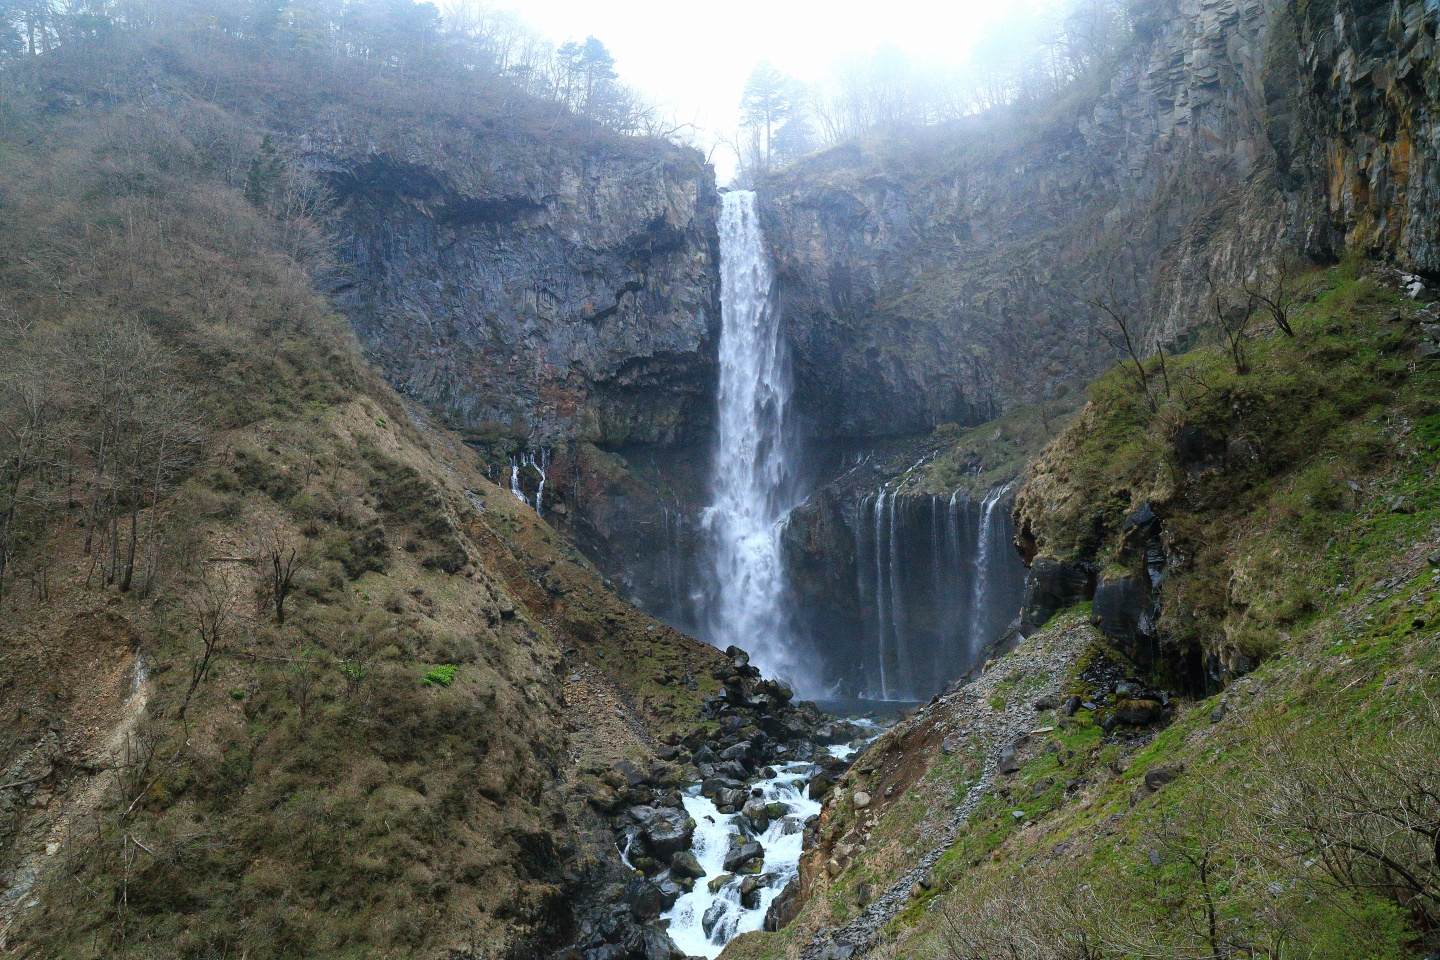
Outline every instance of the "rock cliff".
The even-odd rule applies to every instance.
[[[1238,280],[1269,254],[1304,242],[1317,257],[1331,255],[1330,220],[1322,215],[1323,169],[1301,144],[1316,116],[1303,112],[1295,43],[1277,34],[1289,21],[1259,0],[1170,0],[1133,7],[1134,38],[1123,55],[1053,103],[1018,104],[945,127],[837,147],[780,172],[762,190],[794,350],[802,403],[818,436],[912,433],[949,421],[975,423],[1043,395],[1057,382],[1087,380],[1113,360],[1080,301],[1098,291],[1148,302],[1159,338],[1173,343],[1194,326],[1207,263],[1226,281]]]
[[[354,323],[364,345],[400,391],[428,405],[453,425],[485,435],[507,435],[541,445],[580,438],[605,444],[672,442],[704,434],[711,418],[718,325],[714,174],[692,150],[598,134],[587,138],[502,125],[466,143],[365,152],[318,137],[309,140],[311,155],[340,201],[341,245],[334,297]]]

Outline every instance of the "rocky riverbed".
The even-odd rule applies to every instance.
[[[734,646],[726,650],[729,662],[715,671],[725,691],[703,701],[700,722],[688,736],[673,735],[657,751],[657,761],[644,769],[628,764],[616,773],[614,788],[591,795],[589,803],[611,821],[618,858],[631,875],[623,884],[611,883],[580,922],[575,941],[561,956],[571,960],[674,960],[687,956],[715,957],[736,934],[786,923],[796,907],[798,865],[826,797],[859,748],[880,731],[875,722],[832,719],[810,702],[796,702],[788,686],[762,677],[745,652]]]

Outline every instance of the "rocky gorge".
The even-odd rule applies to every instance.
[[[0,240],[0,419],[9,495],[2,547],[0,949],[31,957],[387,956],[609,960],[1025,957],[1418,955],[1436,949],[1436,714],[1440,412],[1435,105],[1440,12],[1424,0],[1160,0],[1123,4],[1121,39],[1060,88],[953,121],[854,138],[722,191],[697,150],[613,130],[482,69],[381,54],[383,35],[320,56],[295,37],[211,16],[154,29],[120,21],[0,76]],[[100,454],[123,435],[124,464]]]
[[[804,159],[759,184],[759,198],[795,380],[795,414],[806,452],[805,486],[818,492],[860,458],[948,424],[970,427],[1024,404],[1056,404],[1115,360],[1102,315],[1085,301],[1101,295],[1125,301],[1169,350],[1193,342],[1206,315],[1206,277],[1231,286],[1290,251],[1322,262],[1349,248],[1386,251],[1413,272],[1434,269],[1425,231],[1426,89],[1421,79],[1434,41],[1422,6],[1372,10],[1364,4],[1308,5],[1303,14],[1263,0],[1173,0],[1134,9],[1132,37],[1108,68],[1041,109],[1021,103],[907,137],[849,143]],[[544,482],[546,518],[571,535],[627,595],[684,630],[702,630],[695,573],[709,549],[703,527],[718,338],[716,194],[696,156],[662,148],[519,151],[522,140],[352,158],[308,140],[343,202],[346,248],[337,296],[390,380],[487,444],[493,474],[534,502]],[[910,465],[898,465],[822,523],[812,509],[790,539],[789,570],[805,594],[828,597],[858,581],[853,560],[829,570],[829,559],[855,555],[862,504]],[[797,614],[800,635],[818,639],[874,634],[854,603]],[[1394,44],[1399,60],[1372,52]]]

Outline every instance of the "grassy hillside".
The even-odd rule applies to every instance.
[[[887,734],[855,766],[826,806],[806,874],[810,900],[791,928],[738,941],[726,957],[818,956],[832,945],[869,945],[869,956],[898,958],[1411,957],[1433,950],[1440,913],[1439,715],[1437,711],[1440,509],[1433,492],[1440,451],[1431,422],[1440,410],[1440,375],[1429,363],[1434,314],[1397,294],[1393,275],[1357,260],[1307,278],[1292,319],[1293,339],[1255,324],[1240,372],[1228,347],[1207,347],[1151,365],[1152,400],[1120,369],[1093,387],[1087,407],[1033,469],[1017,510],[1038,553],[1099,568],[1102,582],[1136,574],[1132,515],[1144,503],[1161,516],[1168,559],[1160,592],[1160,657],[1150,665],[1132,662],[1126,645],[1092,628],[1090,605],[1060,616],[964,688]],[[1214,656],[1211,690],[1177,687],[1191,650]],[[1217,439],[1195,460],[1197,429]]]
[[[611,833],[585,799],[625,791],[619,761],[650,762],[659,737],[691,727],[720,655],[633,611],[529,507],[486,480],[474,451],[405,406],[360,359],[351,332],[313,287],[329,266],[325,196],[306,172],[267,145],[267,115],[225,75],[243,51],[198,48],[161,37],[65,50],[0,77],[0,717],[0,950],[23,957],[199,957],[527,955],[565,941],[576,901],[615,877]],[[286,69],[355,94],[354,79],[299,56]],[[411,109],[423,113],[422,80],[367,69],[371,91],[409,84]]]

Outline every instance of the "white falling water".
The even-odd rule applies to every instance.
[[[520,482],[520,475],[521,463],[519,459],[512,457],[510,461],[511,472],[510,473],[510,488],[513,496],[514,496],[523,503],[529,504],[529,501],[523,492]]]
[[[898,679],[906,697],[913,695],[909,688],[910,675],[905,613],[905,603],[901,588],[902,580],[902,562],[900,548],[900,532],[897,528],[896,506],[897,496],[892,494],[888,503],[889,547],[889,605]]]
[[[524,493],[521,481],[521,470],[527,466],[535,470],[539,478],[534,504],[537,514],[543,515],[543,500],[550,460],[550,448],[541,448],[538,458],[533,454],[526,453],[510,457],[510,488],[513,495],[522,502],[528,505],[532,502]]]
[[[703,515],[714,542],[714,606],[710,640],[719,647],[734,643],[750,651],[753,661],[768,674],[786,677],[803,685],[790,644],[780,537],[793,505],[792,461],[787,428],[791,388],[788,364],[772,295],[773,276],[764,246],[753,191],[726,192],[720,222],[722,324],[718,408],[718,443],[712,475],[712,502]]]
[[[890,696],[886,667],[885,641],[887,623],[891,620],[886,608],[887,584],[884,566],[886,554],[884,549],[883,528],[885,493],[883,488],[877,496],[875,507],[875,546],[877,625],[877,651],[882,699],[888,700]]]
[[[990,558],[995,529],[993,521],[994,509],[1013,485],[1013,482],[990,491],[983,502],[975,556],[975,575],[973,583],[972,618],[970,637],[970,649],[972,653],[976,652],[993,637],[984,636],[990,575]]]

